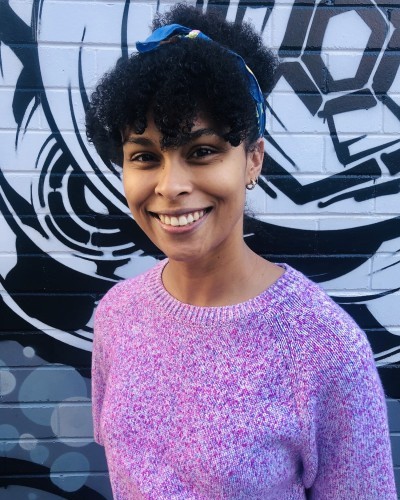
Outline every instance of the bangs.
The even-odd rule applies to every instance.
[[[127,102],[126,124],[139,134],[143,133],[147,126],[147,116],[151,113],[155,123],[162,136],[162,147],[176,147],[188,141],[195,119],[201,115],[207,115],[225,140],[237,145],[247,137],[249,125],[254,125],[256,120],[254,103],[249,93],[247,81],[235,58],[227,56],[228,52],[218,44],[200,40],[182,40],[176,43],[162,45],[155,52],[134,55],[134,60],[140,67],[139,78],[132,80],[135,98]],[[215,63],[216,58],[219,62],[219,70],[216,72]],[[237,99],[239,93],[242,99]]]
[[[197,117],[206,115],[218,134],[232,145],[237,146],[244,141],[250,144],[258,139],[259,133],[256,106],[250,92],[248,80],[234,55],[218,43],[199,39],[181,39],[174,43],[166,43],[151,52],[134,54],[128,59],[120,60],[114,69],[102,79],[91,99],[91,104],[87,113],[87,131],[99,154],[120,165],[122,161],[122,135],[128,128],[137,134],[143,134],[147,127],[149,113],[153,118],[154,122],[162,137],[161,148],[175,148],[190,140],[190,133]]]

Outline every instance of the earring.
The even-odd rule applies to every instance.
[[[253,190],[257,184],[258,183],[258,179],[256,178],[257,179],[252,179],[251,178],[250,183],[246,184],[246,189],[249,190]]]

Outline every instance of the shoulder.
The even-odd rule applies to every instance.
[[[321,422],[325,422],[328,410],[340,413],[346,405],[350,413],[359,411],[360,405],[368,404],[376,409],[376,414],[384,415],[384,394],[370,344],[365,334],[350,316],[317,285],[296,271],[293,283],[303,286],[293,288],[280,309],[277,317],[279,341],[281,348],[281,354],[286,360],[288,372],[299,413],[308,416],[306,420],[311,428],[316,417],[313,407],[321,417]]]
[[[93,352],[97,360],[102,356],[103,363],[108,364],[104,356],[99,353],[107,351],[109,357],[122,340],[127,323],[134,321],[151,302],[152,292],[153,288],[152,283],[157,283],[163,266],[163,261],[149,270],[133,278],[122,281],[113,286],[100,301],[95,312],[94,322]]]
[[[282,287],[285,292],[285,296],[280,308],[279,312],[284,324],[289,327],[295,325],[298,327],[296,331],[300,337],[314,334],[320,336],[326,333],[333,333],[341,331],[344,327],[345,331],[354,330],[361,331],[355,322],[321,287],[293,268],[286,266],[285,281]]]
[[[321,369],[340,369],[346,366],[355,366],[366,362],[373,363],[372,351],[366,336],[356,323],[339,305],[334,302],[322,288],[294,269],[287,267],[287,294],[278,313],[278,319],[282,337],[290,349],[293,356],[299,364],[313,367],[317,373]]]
[[[161,262],[149,270],[133,278],[127,279],[116,284],[108,291],[100,301],[96,309],[95,320],[99,320],[108,317],[123,315],[136,303],[140,303],[147,295],[151,294],[152,287],[148,285],[157,279],[164,262]]]

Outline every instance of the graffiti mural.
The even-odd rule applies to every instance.
[[[115,282],[148,269],[162,256],[131,219],[123,197],[119,169],[99,156],[87,142],[83,124],[84,108],[97,79],[121,57],[128,57],[136,40],[146,38],[153,13],[169,6],[160,1],[90,2],[53,2],[49,0],[0,0],[0,319],[0,401],[4,403],[0,425],[0,499],[5,486],[10,499],[30,492],[38,498],[110,498],[104,455],[91,439],[90,396],[90,358],[93,310],[100,298]],[[400,356],[398,305],[400,291],[400,218],[397,214],[400,188],[400,11],[386,3],[365,0],[362,4],[337,0],[335,4],[306,0],[282,3],[258,0],[220,1],[192,0],[201,9],[218,10],[232,22],[251,21],[279,56],[279,64],[268,100],[269,117],[265,137],[267,160],[258,187],[248,195],[249,212],[245,221],[246,240],[253,249],[271,260],[286,261],[319,283],[366,329],[388,397],[400,398],[398,367]]]

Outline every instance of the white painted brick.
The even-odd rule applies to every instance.
[[[398,120],[389,109],[389,108],[385,106],[384,111],[384,131],[387,132],[397,134],[399,133],[399,122]],[[394,102],[395,106],[400,107],[400,65],[393,80],[393,81],[387,93],[389,98]]]
[[[315,203],[311,203],[303,206],[297,204],[289,199],[285,194],[280,191],[270,182],[271,187],[277,194],[277,198],[272,198],[268,197],[266,201],[266,212],[269,215],[282,214],[287,215],[294,214],[303,215],[307,215],[315,212],[317,208]]]
[[[115,65],[117,61],[121,56],[122,53],[120,47],[102,47],[100,48],[93,49],[96,54],[96,71],[92,82],[90,82],[90,87],[94,88],[97,82],[104,74],[106,72],[110,71]]]
[[[32,0],[10,0],[9,3],[13,11],[14,11],[29,27],[31,23],[31,19],[32,15],[31,10],[33,2]],[[2,49],[3,51],[3,46]]]
[[[363,292],[367,292],[370,288],[370,272],[371,264],[369,260],[368,260],[361,265],[350,272],[338,278],[321,283],[322,287],[327,291],[331,292],[337,290],[346,291]]]
[[[348,151],[350,155],[349,162],[345,167],[339,162],[334,145],[330,136],[325,137],[325,150],[324,165],[327,172],[334,173],[339,173],[373,158],[377,159],[383,173],[388,173],[387,167],[379,160],[381,154],[395,150],[400,147],[400,143],[390,146],[391,143],[399,138],[392,135],[384,134],[377,135],[375,134],[343,134],[339,139],[343,145],[347,141],[358,139],[355,143],[349,146]],[[366,155],[355,160],[355,155],[364,154]],[[375,152],[370,151],[375,148],[383,148]]]
[[[361,216],[349,216],[349,214],[344,214],[343,216],[339,217],[332,216],[319,219],[319,230],[341,230],[356,227],[362,227],[374,224],[385,220],[385,218],[379,217],[374,215],[368,216],[363,216],[361,213]]]
[[[373,206],[373,200],[369,200],[363,203],[355,204],[352,198],[348,200],[341,201],[327,207],[321,208],[318,206],[319,200],[310,202],[303,205],[299,205],[292,201],[284,194],[276,189],[271,181],[271,188],[279,194],[276,199],[268,198],[266,212],[269,214],[289,214],[307,215],[314,214],[318,217],[322,217],[325,215],[343,213],[359,213],[363,214],[368,212],[372,212]],[[320,181],[325,178],[321,176],[315,176],[303,175],[296,178],[302,185],[306,185]],[[330,196],[325,198],[327,200],[331,198]]]
[[[304,105],[298,96],[291,91],[289,85],[281,86],[281,88],[288,88],[287,92],[277,91],[276,87],[269,99],[272,104],[273,111],[277,115],[278,119],[271,115],[272,135],[276,133],[284,134],[319,133],[327,133],[328,129],[326,124],[319,118],[317,114],[313,116]],[[281,77],[280,81],[285,80]],[[282,122],[283,126],[278,122]]]
[[[52,140],[43,150],[42,155],[37,167],[34,166],[40,150],[50,136],[50,131],[43,130],[41,131],[30,132],[20,136],[17,150],[14,152],[15,132],[9,131],[5,131],[1,133],[1,143],[3,148],[0,160],[0,166],[3,172],[10,173],[33,172],[33,176],[37,174],[55,142]],[[98,156],[93,146],[87,143],[86,137],[81,129],[80,136],[86,145],[90,155],[94,158],[96,166],[103,170],[105,174],[109,174],[108,170]],[[62,138],[66,144],[74,145],[72,152],[77,155],[78,147],[76,136],[74,132],[64,130],[68,127],[61,127],[62,133]],[[80,164],[81,171],[90,173],[94,171],[86,160]],[[66,114],[60,114],[60,119],[68,123]],[[110,173],[110,178],[116,176]],[[121,183],[119,179],[116,185]]]
[[[81,94],[78,90],[72,90],[71,95],[72,111],[70,105],[70,97],[66,88],[60,88],[58,89],[51,89],[46,92],[47,101],[48,101],[50,109],[51,117],[55,120],[58,130],[63,132],[70,132],[74,130],[74,118],[83,138],[85,137],[84,110]],[[41,110],[41,121],[43,128],[46,127],[50,132],[50,127],[47,123],[46,117],[43,110]]]
[[[7,246],[9,247],[9,250],[14,252],[13,254],[6,254],[0,253],[0,275],[5,279],[8,273],[13,269],[17,262],[17,256],[15,252],[15,246],[12,249],[13,243],[15,244],[15,237],[13,238],[8,232],[2,233],[2,246],[1,251],[4,252],[4,247]],[[3,229],[4,224],[4,220],[0,219],[0,229]],[[6,237],[8,240],[8,246],[7,242]]]
[[[17,126],[13,113],[12,105],[15,94],[14,89],[0,87],[0,104],[1,108],[0,119],[0,129],[10,129],[15,131]],[[38,114],[34,114],[29,124],[29,128],[32,129],[39,128],[40,124]],[[33,105],[33,99],[27,111],[26,118],[27,118]]]
[[[20,136],[19,143],[19,148],[15,151],[16,130],[9,130],[7,131],[1,131],[0,142],[1,140],[1,148],[0,167],[3,172],[21,170],[34,170],[34,165],[36,158],[35,153],[39,153],[39,149],[28,147],[27,152],[29,152],[28,156],[25,155],[23,151],[25,143],[30,146],[36,141],[31,139],[36,135],[29,133]],[[36,138],[39,143],[43,142],[48,136],[47,132],[40,137]],[[1,91],[0,93],[0,99],[1,97]]]
[[[352,53],[341,53],[333,52],[328,50],[323,52],[328,56],[328,65],[329,71],[334,81],[338,81],[344,79],[353,78],[355,77],[362,58],[363,57],[363,53],[359,51],[356,51]]]
[[[367,306],[369,310],[377,320],[379,322],[388,328],[394,327],[398,329],[399,323],[399,317],[400,295],[397,293],[395,294],[386,295],[380,298],[373,300],[367,301]]]
[[[169,9],[177,2],[173,0],[159,0],[160,7],[162,7],[166,9]],[[186,4],[194,6],[196,5],[196,0],[187,0]],[[230,2],[232,3],[236,3],[240,0],[234,0]],[[146,1],[146,3],[152,3],[151,1],[147,0]]]
[[[373,213],[374,207],[374,201],[373,199],[360,202],[354,202],[354,199],[351,195],[349,198],[339,201],[327,207],[321,208],[322,213],[333,214],[347,214],[350,218],[352,214],[356,215],[360,214],[363,215],[368,215]],[[327,201],[337,195],[333,195],[332,197],[328,196],[323,201]],[[351,193],[349,192],[353,190],[347,190],[337,194]]]
[[[0,74],[0,78],[1,86],[9,86],[14,87],[16,84],[19,76],[23,67],[21,62],[11,49],[6,45],[2,43],[1,49],[2,74]]]
[[[395,236],[394,238],[384,241],[379,248],[377,254],[397,254],[400,250],[400,243],[399,238]],[[392,216],[388,216],[390,217],[385,217],[386,220],[391,219],[392,219]],[[394,215],[396,214],[391,214]]]
[[[77,2],[58,0],[44,2],[42,12],[39,39],[41,43],[46,42],[56,43],[60,42],[80,44],[85,29],[85,42],[105,44],[120,44],[120,28],[123,14],[124,2]]]
[[[7,219],[0,213],[0,233],[1,237],[0,260],[0,267],[3,278],[7,272],[11,269],[12,264],[10,259],[8,259],[9,255],[6,255],[10,252],[13,252],[14,259],[16,259],[15,248],[16,238],[15,233],[11,230],[9,222],[12,222]],[[3,263],[3,257],[6,257],[7,260]]]
[[[400,237],[395,239],[398,249],[397,253],[385,254],[386,255],[379,254],[375,255],[372,260],[372,288],[375,290],[386,290],[400,288]]]
[[[263,22],[266,15],[268,7],[263,7],[259,6],[255,8],[250,6],[247,6],[243,20],[245,22],[250,22],[259,33],[261,31]]]
[[[392,214],[395,216],[399,216],[400,204],[400,193],[395,193],[395,194],[383,196],[375,198],[375,203],[374,212],[378,214],[388,214],[388,215]],[[385,178],[386,182],[388,182],[392,179]]]
[[[290,6],[283,5],[279,5],[279,8],[275,8],[272,10],[271,17],[272,32],[271,39],[273,49],[278,49],[281,45],[285,32],[285,28],[287,25],[292,9],[290,4],[293,2],[288,2]]]
[[[323,173],[324,139],[323,135],[289,134],[291,135],[277,134],[273,138],[281,149],[295,162],[297,169],[292,166],[285,159],[285,168],[290,172],[294,174],[299,173]],[[281,156],[272,144],[267,143],[266,150],[272,157],[278,161]]]
[[[324,143],[324,152],[323,165],[324,171],[328,174],[335,174],[339,173],[344,172],[345,168],[339,161],[337,155],[332,139],[328,133],[323,137]]]
[[[130,2],[129,8],[128,27],[128,45],[131,51],[136,50],[135,45],[136,41],[143,41],[148,37],[151,32],[150,27],[154,13],[155,13],[157,4],[156,1],[136,2]]]
[[[383,121],[384,125],[383,130],[386,133],[391,133],[398,134],[400,129],[399,121],[391,111],[384,105],[383,116]],[[400,106],[400,95],[396,94],[392,94],[390,97],[399,108]]]
[[[352,190],[348,189],[322,198],[317,200],[300,205],[290,201],[285,195],[279,192],[277,198],[268,202],[268,213],[288,213],[309,214],[313,213],[321,216],[335,214],[368,214],[373,212],[374,204],[374,199],[364,201],[356,204],[351,194]],[[323,181],[328,176],[318,176],[300,175],[294,177],[304,186]],[[349,193],[349,197],[343,200],[338,201],[325,207],[319,207],[319,202],[326,202],[337,196],[346,194],[344,193]],[[271,181],[272,188],[276,190]],[[313,188],[318,189],[318,185]]]
[[[70,47],[66,46],[48,45],[40,46],[39,53],[41,72],[45,89],[56,87],[67,89],[68,87],[79,88],[79,45]],[[96,71],[96,54],[93,49],[86,47],[82,52],[82,68],[84,81],[86,81],[86,76],[92,81]]]
[[[318,222],[315,218],[307,218],[299,216],[275,216],[268,214],[257,217],[257,218],[267,223],[276,225],[280,227],[284,227],[291,228],[307,230],[317,230],[317,226]]]
[[[338,14],[330,18],[327,25],[323,42],[323,49],[358,49],[362,51],[367,47],[367,43],[371,33],[371,29],[357,13],[356,10],[349,10],[349,11]]]
[[[31,189],[32,183],[39,181],[40,172],[36,171],[37,172],[16,172],[18,173],[10,172],[8,173],[6,178],[8,185],[27,201],[30,202],[31,196]]]
[[[349,134],[353,134],[357,132],[361,135],[367,133],[377,133],[382,131],[383,113],[382,105],[379,102],[377,105],[367,110],[365,109],[361,109],[334,115],[334,121],[335,127],[339,135],[339,141],[341,133]]]

